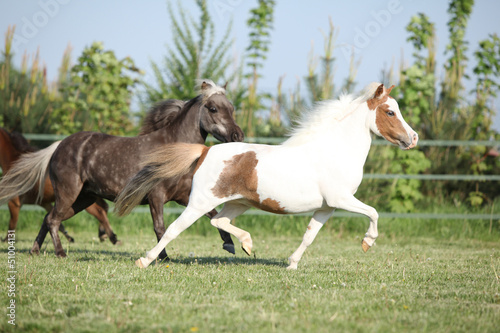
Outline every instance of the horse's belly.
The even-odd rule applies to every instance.
[[[319,209],[323,206],[324,202],[323,198],[317,189],[314,183],[305,184],[292,181],[285,182],[276,182],[273,187],[265,186],[261,183],[257,192],[259,195],[261,209],[275,212],[271,208],[278,208],[278,213],[290,214],[307,212]]]

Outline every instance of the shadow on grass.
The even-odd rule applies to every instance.
[[[87,261],[100,259],[97,256],[107,256],[111,257],[122,256],[125,258],[128,258],[137,256],[136,252],[119,251],[103,250],[96,250],[74,249],[70,249],[69,253],[67,253],[67,258],[74,259],[81,261],[87,260]],[[43,247],[39,254],[30,254],[31,249],[25,249],[17,250],[17,253],[21,253],[30,256],[34,258],[45,256],[51,256],[55,257],[55,252],[52,250],[45,250]],[[46,252],[46,254],[43,253]]]
[[[207,265],[205,266],[214,265],[255,265],[274,266],[278,266],[283,267],[287,266],[283,260],[274,258],[263,259],[252,257],[245,258],[243,257],[201,257],[197,256],[195,257],[179,257],[168,260],[164,260],[162,261],[158,260],[154,261],[151,265],[165,265],[170,263],[174,264],[187,265]]]
[[[171,264],[190,265],[245,265],[249,266],[254,265],[258,265],[284,267],[288,265],[284,259],[270,258],[263,259],[254,256],[248,257],[223,257],[215,256],[211,257],[207,256],[202,257],[198,256],[177,256],[167,260],[155,260],[150,266]],[[117,251],[101,249],[102,250],[96,249],[91,250],[83,249],[70,249],[67,259],[79,261],[99,261],[107,258],[112,259],[121,258],[125,261],[130,261],[134,262],[139,256],[136,251]],[[17,252],[36,258],[44,256],[44,249],[41,250],[39,255],[32,255],[29,249],[22,249]],[[46,255],[55,257],[55,253],[52,251],[47,251]]]

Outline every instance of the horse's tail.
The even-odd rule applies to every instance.
[[[47,167],[52,156],[61,141],[57,141],[45,149],[34,152],[24,154],[14,163],[12,167],[3,177],[0,182],[0,205],[3,205],[11,199],[21,195],[29,191],[38,185],[38,189],[37,202],[41,202],[43,197],[45,184],[45,178],[47,174]]]
[[[142,162],[143,168],[130,180],[117,197],[115,201],[115,211],[120,217],[129,214],[135,206],[139,205],[144,198],[154,187],[167,178],[174,178],[182,176],[190,172],[203,154],[207,152],[209,148],[201,144],[176,143],[166,145],[160,149],[148,155]]]

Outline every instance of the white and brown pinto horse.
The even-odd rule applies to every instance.
[[[183,213],[169,227],[157,245],[144,257],[135,262],[140,267],[147,267],[169,243],[204,214],[223,203],[223,209],[211,220],[211,224],[236,236],[247,254],[251,254],[252,240],[249,233],[231,224],[231,220],[253,207],[279,214],[291,214],[307,212],[314,212],[300,246],[289,258],[289,269],[295,269],[305,250],[312,242],[320,229],[337,208],[366,215],[371,221],[361,246],[365,252],[372,246],[378,236],[377,226],[378,212],[354,197],[363,176],[363,169],[371,144],[371,131],[403,149],[416,147],[418,135],[403,119],[396,100],[389,96],[392,87],[388,89],[377,83],[369,86],[364,94],[356,99],[350,95],[341,96],[339,100],[322,102],[306,114],[301,123],[288,140],[279,146],[239,143],[220,144],[212,147],[196,144],[178,144],[170,145],[150,156],[146,166],[130,181],[118,198],[116,209],[121,214],[127,214],[161,179],[173,177],[195,170],[189,204]]]

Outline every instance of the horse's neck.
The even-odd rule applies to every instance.
[[[367,113],[367,109],[363,108],[359,108],[333,124],[331,128],[318,138],[316,144],[312,143],[307,149],[317,149],[320,156],[329,156],[327,158],[338,159],[340,155],[343,159],[349,159],[356,163],[360,163],[364,164],[370,148],[371,142],[370,128],[366,121]]]
[[[176,115],[168,125],[150,134],[152,137],[156,138],[156,141],[166,144],[167,143],[177,142],[198,143],[204,143],[208,134],[200,128],[199,103],[196,103],[187,110],[182,110],[176,114]]]

